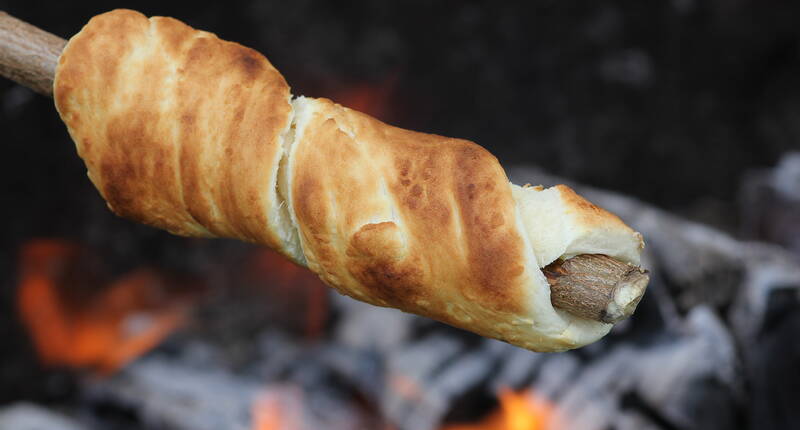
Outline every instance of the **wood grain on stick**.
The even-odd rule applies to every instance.
[[[555,307],[567,310],[576,315],[593,320],[609,323],[616,323],[630,316],[635,309],[643,295],[649,280],[647,273],[638,267],[621,262],[608,256],[597,254],[583,254],[564,261],[559,260],[545,267],[543,271],[551,287],[551,302]]]
[[[4,76],[45,96],[52,97],[54,76],[59,57],[66,43],[66,40],[13,17],[0,10],[0,75]]]
[[[619,261],[605,255],[583,254],[564,261],[559,260],[545,267],[543,271],[551,287],[551,301],[553,306],[580,317],[608,323],[615,323],[630,316],[644,293],[649,277],[639,268]],[[45,96],[52,97],[54,76],[59,57],[67,41],[0,11],[0,74]]]

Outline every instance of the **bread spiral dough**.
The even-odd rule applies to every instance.
[[[582,319],[551,307],[548,284],[540,269],[554,260],[585,253],[602,253],[636,265],[643,245],[641,236],[613,215],[589,203],[567,187],[520,187],[510,184],[496,158],[473,142],[400,129],[326,99],[293,97],[283,76],[258,52],[166,17],[149,18],[132,10],[116,10],[96,16],[70,40],[60,58],[54,85],[55,104],[87,167],[89,177],[115,214],[184,236],[234,238],[266,245],[314,271],[330,286],[361,301],[411,312],[536,351],[558,351],[585,345],[605,335],[612,325]]]

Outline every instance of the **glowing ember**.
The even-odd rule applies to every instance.
[[[287,386],[279,386],[264,390],[255,400],[252,407],[252,430],[304,430],[306,426],[303,419],[303,394],[301,390],[295,387]]]
[[[558,425],[554,407],[545,399],[537,395],[532,391],[515,392],[508,389],[502,389],[499,394],[500,407],[480,422],[475,424],[459,424],[443,426],[442,430],[548,430],[563,427]]]
[[[184,321],[186,308],[182,300],[164,295],[163,277],[154,271],[146,269],[137,270],[122,277],[80,300],[67,300],[65,295],[84,286],[70,284],[71,278],[66,274],[78,264],[80,252],[77,246],[64,242],[45,240],[28,242],[21,253],[18,305],[22,320],[27,327],[42,362],[47,365],[86,368],[102,373],[113,372],[156,345]]]

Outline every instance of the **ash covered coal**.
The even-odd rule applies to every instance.
[[[719,231],[681,219],[627,197],[574,184],[579,191],[620,215],[650,238],[645,258],[653,276],[652,288],[631,320],[619,325],[607,338],[586,348],[561,354],[536,354],[398,311],[371,306],[334,294],[327,303],[329,315],[322,331],[310,337],[304,321],[287,322],[278,305],[272,308],[259,300],[280,296],[279,290],[253,290],[252,274],[238,277],[238,284],[252,283],[248,288],[232,288],[197,307],[194,321],[154,350],[110,378],[80,380],[77,414],[97,426],[110,410],[125,416],[132,428],[211,429],[223,424],[228,428],[253,429],[256,422],[288,426],[267,428],[319,428],[321,422],[334,429],[395,427],[416,430],[436,430],[449,423],[479,420],[497,406],[493,397],[502,389],[529,390],[547,401],[562,419],[559,429],[672,429],[791,428],[800,422],[800,417],[790,405],[796,396],[791,343],[798,321],[795,317],[800,289],[800,269],[795,256],[774,245],[739,241]],[[510,170],[514,180],[547,184],[564,181],[527,167]]]

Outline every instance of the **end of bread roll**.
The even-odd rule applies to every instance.
[[[524,232],[524,239],[530,251],[528,257],[540,269],[559,259],[566,259],[583,254],[604,254],[630,264],[638,265],[644,244],[641,235],[629,227],[616,216],[589,202],[564,185],[557,185],[551,188],[510,185],[519,214],[520,230]],[[533,279],[535,299],[528,304],[533,315],[537,331],[545,336],[526,348],[542,351],[557,351],[575,348],[594,342],[608,333],[613,325],[579,317],[553,307],[550,298],[550,288],[545,277],[536,275]]]
[[[526,232],[536,255],[538,266],[541,268],[560,258],[567,259],[580,254],[603,254],[633,265],[639,265],[641,252],[644,246],[642,235],[633,230],[617,217],[583,198],[566,185],[558,185],[545,189],[541,187],[522,187],[511,184],[513,196],[520,210]]]
[[[281,192],[298,231],[308,267],[341,293],[380,306],[389,306],[429,317],[536,351],[551,352],[576,348],[600,339],[613,325],[583,318],[552,307],[549,284],[540,268],[558,259],[586,253],[606,254],[627,263],[638,264],[642,237],[613,215],[587,202],[564,185],[548,189],[519,187],[509,183],[495,157],[470,142],[401,130],[325,99],[299,97],[292,101],[294,112],[292,143],[287,146],[288,163],[282,169]]]

